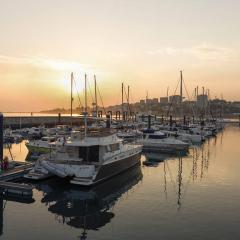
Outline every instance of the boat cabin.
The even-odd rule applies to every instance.
[[[118,153],[119,153],[121,147],[122,141],[123,140],[119,140],[116,136],[113,137],[109,136],[106,136],[102,137],[98,137],[100,138],[92,137],[94,138],[89,137],[86,139],[79,140],[73,141],[69,140],[64,143],[56,145],[56,152],[60,155],[64,156],[64,160],[68,160],[77,161],[84,163],[98,163],[102,162]]]
[[[160,131],[155,131],[151,129],[150,129],[143,131],[143,139],[164,139],[168,137],[167,134],[164,133]]]

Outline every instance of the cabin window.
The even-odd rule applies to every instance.
[[[79,147],[79,158],[81,158],[84,160],[82,161],[89,162],[98,162],[99,160],[99,146],[97,145],[98,146],[83,147]]]
[[[69,147],[69,145],[66,149],[69,156],[71,157],[75,157],[75,147]]]
[[[120,150],[119,149],[119,143],[114,143],[116,144],[111,144],[110,146],[111,152],[114,151]]]

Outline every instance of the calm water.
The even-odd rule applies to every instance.
[[[87,192],[80,188],[70,186],[65,180],[53,179],[37,184],[34,193],[34,203],[23,203],[7,200],[1,200],[1,239],[105,239],[124,239],[128,240],[139,239],[228,239],[240,239],[240,169],[240,129],[236,127],[228,127],[224,132],[207,142],[201,147],[197,147],[191,150],[189,156],[180,158],[176,157],[159,156],[162,158],[166,157],[165,161],[153,167],[139,166]],[[26,151],[24,144],[13,146],[15,159],[22,160]]]

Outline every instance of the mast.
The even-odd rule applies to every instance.
[[[221,94],[221,120],[223,120],[223,109],[224,111],[223,104],[223,94]]]
[[[123,102],[124,100],[124,83],[122,83],[122,118],[123,120],[124,110]]]
[[[71,105],[70,110],[71,108],[70,112],[71,118],[71,125],[72,127],[72,122],[73,108],[73,71],[71,74]]]
[[[150,114],[149,110],[149,106],[148,95],[148,89],[146,92],[146,106],[148,113],[149,114]]]
[[[97,88],[96,75],[94,75],[94,83],[95,89],[94,87],[95,91],[95,104],[96,118],[98,118],[98,110],[97,95]]]
[[[183,84],[182,69],[180,72],[180,115],[183,119],[184,118],[183,109],[183,103],[182,105],[183,99]],[[185,120],[183,120],[183,125],[185,122]]]
[[[85,118],[84,117],[85,123],[85,138],[87,135],[87,76],[85,73],[85,112],[84,116]]]
[[[182,69],[180,72],[180,91],[181,103],[183,99],[183,82],[182,73]]]
[[[178,198],[177,202],[178,206],[178,210],[180,210],[181,206],[182,194],[182,171],[183,173],[182,164],[182,157],[179,157],[178,166]]]
[[[131,118],[130,104],[130,98],[129,100],[130,94],[130,87],[128,84],[128,88],[127,97],[128,99],[127,100],[128,104],[129,114],[128,116]]]

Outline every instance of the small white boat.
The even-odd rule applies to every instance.
[[[143,131],[143,139],[140,140],[140,141],[143,145],[143,150],[153,152],[162,152],[171,153],[178,152],[187,151],[189,147],[189,144],[182,141],[176,139],[172,137],[168,137],[167,135],[160,131],[155,131],[151,129]]]
[[[43,137],[39,140],[31,140],[28,142],[26,142],[26,146],[29,152],[29,154],[38,153],[38,154],[42,154],[50,152],[51,146],[51,144],[55,142],[56,141],[56,137]]]
[[[180,130],[176,131],[161,131],[164,133],[169,137],[173,137],[181,141],[191,144],[197,144],[202,143],[203,139],[203,137],[201,135],[192,133],[193,134],[188,133],[183,130]]]

